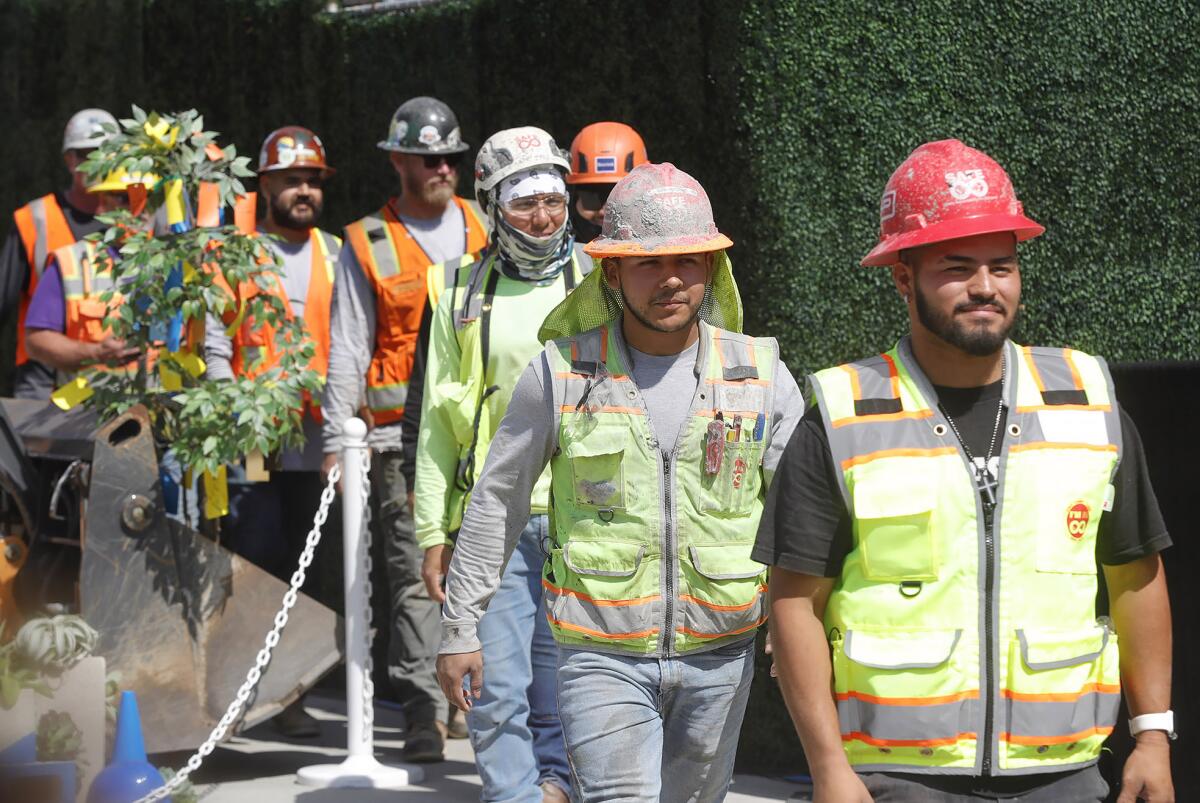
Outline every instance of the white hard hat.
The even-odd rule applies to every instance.
[[[486,209],[488,193],[505,178],[523,170],[540,165],[549,165],[559,168],[564,175],[570,171],[568,153],[559,148],[550,134],[539,128],[527,126],[503,130],[491,136],[481,147],[476,159],[475,186],[477,199]]]
[[[89,108],[80,111],[73,115],[67,123],[64,131],[62,148],[63,152],[74,149],[88,149],[95,148],[113,135],[103,130],[100,126],[107,124],[117,127],[117,122],[113,115],[103,109]]]

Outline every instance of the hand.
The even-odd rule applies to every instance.
[[[470,710],[473,702],[481,697],[483,681],[483,662],[481,650],[468,653],[442,654],[437,657],[436,666],[438,680],[442,690],[450,704],[465,712]],[[470,693],[464,694],[463,679],[470,676]]]
[[[1124,765],[1121,783],[1121,791],[1116,803],[1134,803],[1140,799],[1149,803],[1174,803],[1175,795],[1171,775],[1169,740],[1163,731],[1144,731],[1136,736],[1136,746]]]
[[[814,774],[814,803],[873,803],[873,799],[860,778],[848,765],[824,776]]]
[[[443,544],[438,544],[425,550],[421,573],[424,582],[430,599],[440,604],[445,602],[445,596],[442,586],[443,581],[447,573],[452,553],[452,549]]]
[[[108,337],[100,342],[92,345],[91,356],[91,361],[99,363],[122,365],[137,357],[140,350],[134,347],[127,347],[125,340],[112,337]]]
[[[335,465],[340,465],[340,456],[335,451],[324,455],[320,471],[323,484],[327,484],[329,475]],[[342,490],[342,483],[340,477],[336,489],[340,494]]]

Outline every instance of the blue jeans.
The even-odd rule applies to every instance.
[[[615,800],[626,801],[705,803],[724,799],[731,781],[738,738],[750,690],[754,667],[753,638],[707,652],[665,659],[633,657],[583,650],[560,648],[558,694],[564,734],[579,799],[584,803]]]
[[[482,785],[481,800],[542,803],[541,783],[550,780],[569,790],[570,778],[555,694],[557,650],[545,616],[541,578],[544,559],[541,544],[549,529],[546,515],[534,515],[524,530],[502,576],[501,583],[477,628],[484,664],[482,696],[466,715]]]

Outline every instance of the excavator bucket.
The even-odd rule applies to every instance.
[[[147,748],[153,752],[191,750],[203,742],[224,713],[255,661],[288,587],[284,583],[202,535],[165,515],[155,446],[146,409],[137,407],[98,430],[94,436],[80,576],[81,615],[101,634],[97,652],[106,659],[109,671],[119,672],[121,688],[137,692]],[[275,715],[309,688],[341,659],[341,621],[332,610],[300,594],[270,662],[248,703],[239,727],[249,727]]]

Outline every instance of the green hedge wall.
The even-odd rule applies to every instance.
[[[1198,16],[1191,3],[1160,0],[1098,0],[1085,4],[935,0],[918,4],[804,3],[794,0],[635,2],[631,0],[453,0],[411,12],[367,16],[322,14],[317,0],[10,0],[0,6],[0,24],[9,35],[0,57],[1,142],[0,207],[6,210],[65,181],[57,152],[62,123],[76,108],[99,104],[121,115],[133,101],[147,108],[201,108],[209,124],[251,153],[270,129],[293,122],[320,132],[340,173],[327,192],[327,224],[340,225],[376,207],[395,182],[385,157],[374,148],[394,107],[415,93],[439,95],[458,111],[466,140],[476,146],[497,129],[530,122],[549,129],[565,147],[580,126],[602,118],[625,120],[643,132],[653,160],[672,161],[700,178],[712,196],[719,225],[737,241],[731,254],[747,306],[748,331],[777,336],[796,374],[883,349],[907,326],[885,271],[856,267],[875,239],[878,198],[890,171],[921,141],[954,135],[989,152],[1009,169],[1028,213],[1048,227],[1047,235],[1023,247],[1025,307],[1020,337],[1029,342],[1076,345],[1116,360],[1194,359],[1200,331],[1200,297],[1194,277],[1200,245],[1200,73]],[[742,740],[743,766],[776,769],[799,767],[798,747],[763,667]]]

